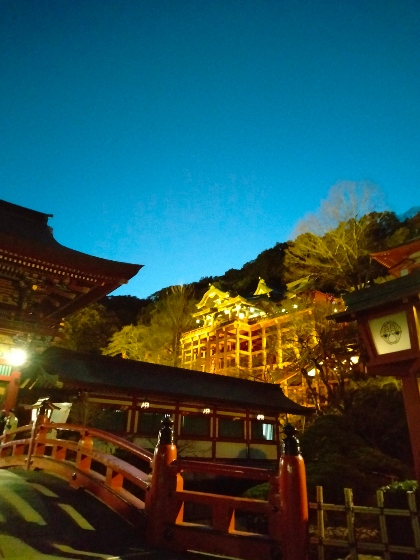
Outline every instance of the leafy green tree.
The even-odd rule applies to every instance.
[[[166,298],[160,300],[155,304],[155,308],[152,312],[151,324],[150,325],[156,342],[162,341],[162,346],[165,350],[166,358],[170,365],[178,366],[180,358],[180,343],[183,332],[190,330],[195,324],[192,315],[196,310],[195,301],[192,297],[192,291],[189,287],[179,286],[172,286],[167,293]]]
[[[396,229],[388,235],[384,236],[381,247],[379,246],[378,250],[382,250],[385,248],[398,246],[420,236],[420,211],[409,217],[404,218],[403,220]]]
[[[148,327],[144,325],[139,324],[137,325],[126,325],[120,330],[114,333],[107,347],[103,351],[104,355],[119,356],[128,359],[140,361],[154,361],[152,349],[149,345],[150,341],[148,337]]]
[[[370,259],[369,253],[379,249],[378,243],[384,234],[390,235],[398,228],[398,220],[389,212],[373,212],[374,203],[378,194],[373,186],[353,183],[341,183],[332,188],[328,199],[322,203],[319,213],[310,215],[299,223],[297,229],[298,236],[287,248],[285,258],[286,276],[290,281],[309,276],[319,289],[337,294],[366,286],[374,278],[384,273],[384,269]]]
[[[344,392],[348,384],[358,371],[359,366],[350,359],[360,355],[357,327],[354,323],[337,323],[328,319],[338,307],[336,303],[320,302],[312,301],[303,297],[298,300],[295,298],[284,303],[288,316],[289,321],[286,328],[282,330],[281,339],[284,366],[272,373],[274,383],[294,373],[303,377],[317,412],[321,413],[327,402],[329,408],[342,410]],[[326,389],[326,395],[318,389]]]
[[[62,340],[59,345],[72,350],[82,352],[100,354],[102,348],[107,345],[111,337],[119,328],[119,323],[115,314],[107,311],[105,307],[98,303],[94,303],[68,317],[64,324]]]
[[[403,480],[412,476],[412,460],[406,461],[404,456],[400,455],[399,440],[409,441],[406,426],[399,421],[401,395],[396,384],[389,385],[389,379],[383,388],[381,381],[372,380],[360,388],[351,388],[346,410],[342,413],[329,414],[316,417],[299,438],[301,449],[305,462],[309,500],[316,501],[316,486],[323,486],[325,501],[332,503],[343,503],[344,495],[344,488],[352,488],[358,502],[369,503],[378,488],[395,480]],[[258,499],[266,499],[268,491],[268,484],[255,487],[246,493],[247,497]],[[390,454],[388,444],[388,431],[390,423],[397,418],[395,429],[391,429],[391,436],[395,445]],[[359,413],[363,413],[359,422],[355,422]],[[372,401],[378,398],[379,402],[376,407]],[[379,406],[387,408],[380,411]],[[387,419],[389,410],[391,419]],[[394,407],[398,412],[393,414]],[[360,406],[365,406],[363,411]]]
[[[174,286],[167,290],[166,296],[158,299],[153,304],[146,324],[140,323],[134,326],[126,326],[120,331],[114,334],[108,347],[104,350],[104,354],[113,355],[122,355],[127,358],[174,366],[179,366],[180,344],[182,333],[194,327],[192,314],[195,310],[195,302],[191,297],[192,290],[188,287],[180,286]]]

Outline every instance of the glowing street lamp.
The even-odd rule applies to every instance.
[[[9,335],[0,335],[0,378],[5,387],[4,393],[2,399],[2,406],[5,410],[9,410],[15,406],[19,389],[21,374],[21,366],[24,365],[28,358],[26,350],[20,346],[15,345],[14,340]]]
[[[10,365],[17,367],[22,366],[26,362],[27,358],[27,353],[24,349],[16,347],[12,347],[5,355],[5,361]]]

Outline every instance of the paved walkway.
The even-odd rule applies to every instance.
[[[69,487],[67,482],[55,476],[39,471],[27,471],[20,469],[2,469],[0,473],[0,558],[27,560],[91,560],[186,560],[199,559],[201,555],[182,554],[152,551],[143,547],[135,530],[98,500],[82,490],[75,490]]]

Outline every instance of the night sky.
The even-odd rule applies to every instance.
[[[416,0],[0,0],[0,198],[54,216],[50,221],[56,240],[71,248],[100,257],[146,265],[130,283],[113,294],[145,297],[166,286],[190,282],[240,267],[264,250],[293,237],[294,226],[306,213],[316,211],[332,186],[341,181],[366,181],[376,184],[386,195],[386,208],[401,214],[420,203],[420,2]]]

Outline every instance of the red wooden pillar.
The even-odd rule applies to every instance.
[[[415,366],[409,374],[402,378],[402,389],[406,413],[409,432],[415,470],[416,479],[420,485],[420,434],[419,430],[420,420],[420,399],[419,384],[417,376],[419,369],[419,364],[416,362]]]
[[[173,509],[170,505],[169,501],[171,490],[175,490],[176,480],[170,477],[167,467],[177,458],[177,449],[173,442],[173,422],[170,416],[166,416],[163,420],[154,454],[151,483],[146,495],[146,512],[148,516],[146,536],[147,542],[150,546],[158,547],[162,547],[162,541],[165,537],[165,524],[168,518],[168,510]]]
[[[288,423],[283,430],[286,436],[282,444],[282,450],[279,469],[279,477],[281,512],[281,518],[282,548],[285,560],[305,560],[308,556],[308,505],[305,468],[303,458],[300,453],[299,443],[295,436],[296,429]]]
[[[20,371],[13,370],[10,375],[9,382],[6,391],[3,407],[7,412],[11,409],[15,408],[17,400],[21,375]]]

